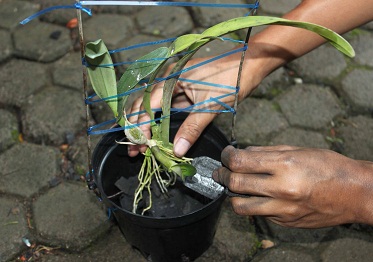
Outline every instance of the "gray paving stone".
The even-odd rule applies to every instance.
[[[0,45],[0,63],[4,61],[12,55],[13,49],[11,35],[9,32],[4,30],[0,30],[0,40],[1,38]]]
[[[236,129],[236,136],[238,144],[243,145],[265,145],[270,142],[269,137],[287,128],[288,127],[288,123],[282,114],[277,110],[276,106],[272,102],[262,99],[248,98],[240,104],[237,111]],[[231,114],[226,114],[222,114],[217,118],[215,122],[225,133],[230,138],[231,120]]]
[[[121,47],[118,44],[123,40],[128,38],[134,35],[134,24],[131,18],[127,17],[123,15],[111,14],[96,14],[91,18],[87,21],[83,21],[84,37],[86,42],[93,41],[98,39],[102,39],[110,50]],[[110,28],[115,28],[115,30],[110,30]]]
[[[247,261],[256,251],[259,241],[256,236],[254,227],[251,223],[249,217],[238,216],[233,212],[228,199],[227,199],[224,204],[213,244],[203,255],[196,260],[196,262],[223,261]],[[241,241],[234,241],[238,239]]]
[[[120,231],[118,227],[115,226],[105,235],[99,238],[97,242],[88,248],[86,249],[84,253],[69,253],[69,254],[60,252],[55,254],[51,254],[41,258],[41,262],[70,262],[93,261],[107,262],[118,261],[124,261],[143,262],[147,261],[139,252],[131,247],[125,239]]]
[[[1,196],[0,199],[0,224],[0,261],[8,261],[21,251],[25,246],[22,240],[22,238],[27,236],[29,233],[26,220],[26,214],[23,205],[18,201],[14,199]]]
[[[271,248],[265,251],[264,252],[253,259],[252,262],[270,262],[285,261],[298,262],[296,261],[303,262],[309,262],[318,261],[315,259],[309,254],[304,250],[291,246],[288,247],[282,246],[274,248]]]
[[[38,234],[39,241],[47,242],[54,246],[59,246],[67,249],[76,250],[80,250],[88,246],[94,241],[104,234],[109,229],[111,224],[105,213],[102,209],[93,193],[88,191],[85,184],[81,183],[74,184],[72,183],[63,183],[56,187],[51,189],[45,194],[41,196],[34,202],[33,207],[35,228]]]
[[[289,88],[289,80],[286,73],[285,69],[282,67],[273,72],[264,79],[256,89],[252,92],[252,96],[260,98],[264,97],[270,99],[282,93]]]
[[[195,260],[196,262],[223,261],[246,261],[251,255],[255,253],[258,245],[258,241],[255,234],[253,226],[247,217],[241,217],[234,214],[231,209],[227,199],[222,211],[214,241],[211,247],[203,254]],[[127,261],[146,261],[146,259],[142,256],[127,243],[119,231],[117,227],[113,227],[109,235],[104,237],[82,254],[74,254],[70,255],[62,253],[48,256],[43,258],[42,261],[58,262],[69,261],[95,261],[95,259],[102,261],[114,261],[121,257],[125,257]],[[240,239],[239,244],[233,240]]]
[[[303,1],[300,0],[278,0],[275,5],[271,2],[265,1],[260,2],[260,11],[262,11],[266,13],[269,13],[278,15],[282,15],[291,10]]]
[[[143,6],[118,6],[118,13],[123,14],[131,15],[135,13],[136,13],[144,8]]]
[[[46,13],[41,16],[40,15],[40,20],[45,21],[51,23],[58,24],[64,26],[72,19],[77,17],[76,13],[76,9],[57,9],[50,12]],[[41,10],[55,6],[70,6],[75,4],[75,1],[67,0],[35,0],[33,1],[39,3],[40,7]],[[86,19],[90,16],[84,12],[82,12],[82,16],[85,20]]]
[[[191,10],[193,19],[197,25],[206,28],[214,25],[221,22],[234,18],[243,16],[249,12],[249,10],[244,8],[232,8],[228,9],[220,8],[193,7],[192,7]],[[225,4],[228,2],[221,0],[207,0],[202,3],[216,3]],[[240,0],[230,0],[229,3],[236,4],[242,4],[247,2]]]
[[[191,31],[194,25],[192,20],[189,14],[185,8],[181,7],[146,7],[137,14],[136,19],[138,25],[139,25],[141,33],[148,34],[156,35],[160,35],[166,37],[173,37],[181,35]]]
[[[18,128],[18,123],[17,119],[13,114],[6,110],[2,109],[0,109],[0,153],[11,146],[15,144],[18,140],[19,131]]]
[[[0,165],[2,169],[0,176],[0,192],[17,195],[25,197],[30,197],[36,194],[43,188],[48,187],[49,181],[55,177],[58,172],[58,152],[55,148],[25,143],[14,145],[14,146],[0,155]]]
[[[346,60],[343,54],[342,54],[329,44],[325,44],[316,49],[302,57],[297,59],[288,65],[301,76],[301,77],[314,82],[320,82],[321,79],[330,81],[339,76],[342,72],[347,66]]]
[[[26,99],[28,97],[41,89],[47,82],[47,74],[46,69],[42,64],[23,60],[13,59],[1,67],[0,74],[0,79],[2,79],[0,86],[0,103],[6,105],[19,107]]]
[[[19,28],[13,33],[14,45],[14,52],[17,56],[35,61],[48,62],[54,61],[66,54],[72,47],[69,30],[64,27],[43,22],[33,21]]]
[[[329,122],[333,120],[336,116],[341,115],[343,111],[335,94],[327,87],[322,87],[310,84],[306,84],[302,85],[293,85],[288,92],[279,97],[278,102],[282,111],[292,126],[302,127],[314,129],[321,129],[326,127]]]
[[[39,7],[37,4],[24,1],[10,0],[4,0],[1,2],[0,9],[0,27],[7,29],[13,29],[17,27],[22,20],[35,13],[38,11]]]
[[[322,134],[317,132],[294,128],[291,127],[281,132],[271,140],[271,144],[276,145],[290,145],[302,147],[320,148],[329,149],[329,144],[325,140]]]
[[[310,248],[314,248],[318,246],[320,242],[326,239],[330,239],[334,232],[337,234],[337,229],[332,227],[317,229],[311,229],[293,228],[283,227],[272,222],[268,221],[262,217],[255,217],[255,220],[258,234],[259,234],[261,239],[271,239],[276,242],[296,244],[297,245]]]
[[[146,261],[124,239],[116,226],[109,233],[105,212],[100,209],[93,193],[86,193],[83,185],[63,183],[52,189],[48,189],[48,181],[60,172],[55,162],[55,172],[51,172],[48,164],[58,151],[53,148],[51,153],[45,153],[50,147],[22,144],[14,144],[0,155],[0,166],[11,163],[12,168],[7,167],[7,174],[21,168],[23,176],[14,178],[18,184],[9,186],[15,193],[3,191],[4,174],[0,172],[0,221],[13,217],[8,209],[16,213],[20,207],[21,222],[0,227],[0,260],[15,260],[18,252],[27,248],[21,241],[22,236],[37,234],[38,242],[50,246],[62,246],[43,257],[40,261]],[[24,26],[17,26],[18,22],[38,9],[36,2],[43,8],[48,4],[74,4],[69,0],[30,0],[26,1],[0,0],[0,67],[0,108],[16,107],[15,113],[26,114],[30,106],[24,102],[42,98],[47,101],[54,100],[41,89],[54,84],[58,90],[67,90],[76,94],[77,100],[69,99],[70,95],[59,97],[61,101],[45,107],[49,102],[42,101],[36,119],[44,119],[46,123],[70,125],[70,106],[75,113],[75,105],[84,107],[79,88],[81,68],[74,74],[67,69],[80,67],[80,61],[76,65],[74,56],[64,57],[55,63],[45,66],[52,77],[47,74],[41,63],[32,63],[27,60],[10,60],[14,53],[8,37],[12,31],[25,30],[37,22],[39,18]],[[336,228],[317,231],[294,230],[265,225],[268,232],[267,237],[273,236],[276,247],[257,253],[253,261],[366,261],[371,258],[371,238],[365,237],[373,231],[364,227],[346,227],[347,234],[341,237],[351,237],[342,239],[333,238]],[[286,75],[277,74],[269,77],[259,86],[260,93],[254,95],[259,98],[274,99],[274,102],[261,99],[249,99],[246,105],[240,107],[245,109],[243,114],[238,113],[240,126],[237,131],[243,140],[250,137],[249,141],[239,140],[244,143],[268,144],[277,139],[288,144],[299,138],[298,145],[304,142],[315,144],[321,143],[320,134],[308,130],[316,127],[290,128],[276,102],[290,91]],[[200,258],[200,261],[245,261],[255,249],[252,245],[257,245],[256,237],[248,218],[236,216],[227,209],[223,214],[213,246]],[[138,33],[133,22],[142,7],[124,7],[93,7],[93,18],[88,18],[83,12],[85,28],[89,21],[106,12],[107,18],[93,26],[94,36],[105,37],[120,47]],[[371,143],[372,117],[367,115],[342,119],[335,119],[337,128],[337,135],[344,140],[344,153],[351,157],[372,160],[373,147]],[[309,54],[306,62],[300,60],[300,66],[294,69],[309,82],[324,85],[339,79],[345,72],[346,64],[343,57],[338,53],[323,49]],[[318,97],[303,91],[289,99],[290,104],[298,104],[300,112],[289,110],[297,118],[324,115],[335,105],[336,99],[329,100],[329,94]],[[369,22],[362,30],[356,30],[351,35],[357,55],[358,70],[369,70],[372,65],[370,42],[373,28]],[[189,13],[193,14],[196,26],[207,25],[247,13],[241,9],[212,9],[200,8],[201,14],[194,9],[188,8]],[[36,197],[41,191],[45,193],[34,204],[34,210],[38,204],[39,212],[35,221],[36,229],[29,231],[25,220],[26,215],[22,205],[9,195],[14,194],[27,198]],[[69,147],[68,157],[77,167],[86,165],[85,137],[78,134]],[[300,0],[281,1],[262,1],[260,13],[281,14],[293,8]],[[41,16],[40,20],[64,26],[75,10],[60,10]],[[100,108],[94,112],[96,121],[109,119],[113,115],[105,116]],[[353,109],[345,112],[356,113],[357,104],[345,98],[347,92],[340,91],[343,101],[354,105]],[[212,51],[220,52],[220,42],[208,50],[202,50],[201,55],[210,55]],[[223,123],[228,134],[231,122],[231,115],[225,113]],[[109,19],[116,15],[130,23],[114,23]],[[30,38],[27,43],[42,45],[41,37]],[[59,131],[62,127],[50,128],[46,124],[38,130]],[[174,22],[168,23],[174,26],[186,22],[180,17]],[[42,143],[33,137],[25,137],[31,143]],[[82,120],[82,128],[72,128],[84,132],[85,126]],[[10,236],[15,236],[13,244],[8,241]],[[211,0],[209,2],[227,3],[221,0]],[[201,30],[193,27],[190,32]],[[0,119],[6,111],[0,111]],[[66,134],[61,132],[62,142]],[[17,159],[22,159],[20,168]],[[136,51],[130,50],[129,57]],[[10,46],[10,53],[4,50]],[[150,17],[155,12],[147,12]],[[70,38],[70,30],[65,30]],[[351,231],[356,238],[349,236]],[[69,41],[69,50],[73,46]],[[83,116],[85,110],[79,110]],[[352,76],[348,75],[342,81]]]
[[[371,32],[362,32],[352,40],[350,42],[353,47],[354,47],[356,54],[354,60],[358,63],[362,65],[364,65],[373,66],[373,51],[370,44],[373,40],[373,33]]]
[[[69,146],[67,154],[68,160],[72,161],[75,173],[78,176],[84,176],[88,171],[88,158],[87,141],[87,137],[85,134],[76,138],[73,143]],[[90,137],[92,153],[96,145],[101,138],[103,136],[97,135],[93,135]]]
[[[110,14],[117,14],[120,6],[118,5],[94,5],[90,6],[91,9],[93,14],[101,14],[105,13]]]
[[[83,67],[80,52],[71,52],[64,56],[55,63],[53,65],[52,78],[53,76],[53,84],[71,88],[83,92],[83,86],[83,75],[82,77]]]
[[[352,108],[356,111],[362,111],[368,112],[373,109],[373,76],[372,72],[369,70],[359,69],[355,69],[347,75],[342,81],[342,90],[347,96],[348,101],[352,104]]]
[[[343,239],[338,239],[330,243],[329,247],[321,253],[321,257],[322,261],[329,262],[338,261],[345,262],[352,261],[367,262],[372,260],[373,243],[365,241],[359,239],[345,238],[341,238]]]
[[[346,124],[338,129],[338,132],[341,136],[344,142],[343,145],[344,148],[343,153],[351,158],[364,160],[373,161],[373,140],[371,139],[372,135],[373,125],[373,120],[371,117],[361,116],[357,116],[348,118],[345,122]]]
[[[368,22],[368,23],[362,26],[362,28],[369,30],[373,30],[373,22]]]
[[[24,130],[25,138],[33,141],[37,143],[50,143],[55,145],[59,145],[66,142],[66,135],[73,135],[84,130],[85,128],[85,108],[81,93],[76,91],[51,86],[36,95],[29,98],[22,108],[24,112],[22,119]]]

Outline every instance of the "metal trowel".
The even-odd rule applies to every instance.
[[[197,157],[193,159],[191,164],[195,167],[197,171],[194,176],[186,177],[183,182],[185,186],[198,193],[202,195],[211,199],[215,199],[224,192],[225,188],[221,185],[213,180],[212,175],[213,171],[223,165],[219,162],[209,157],[203,156],[201,157]]]
[[[192,160],[192,165],[196,168],[197,172],[194,176],[188,177],[184,179],[184,185],[194,191],[206,197],[212,199],[216,199],[220,195],[224,193],[230,196],[248,197],[247,195],[243,195],[234,193],[229,190],[213,180],[212,175],[213,171],[223,165],[219,162],[209,157],[203,156],[201,157],[197,157]]]

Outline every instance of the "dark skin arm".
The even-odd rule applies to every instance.
[[[298,148],[285,146],[276,147],[252,147],[245,150],[237,150],[231,147],[226,148],[222,154],[222,161],[226,167],[218,170],[214,175],[217,181],[227,186],[234,192],[254,195],[250,198],[235,197],[231,199],[234,210],[241,215],[262,215],[277,223],[285,226],[313,228],[356,222],[373,225],[373,162],[354,160],[328,150]],[[260,83],[268,74],[285,64],[311,51],[324,43],[324,39],[313,33],[300,29],[278,26],[270,26],[251,38],[243,68],[239,100],[245,99]],[[316,23],[322,25],[342,34],[373,20],[373,0],[357,0],[353,1],[339,0],[304,0],[299,6],[284,16],[285,18]],[[240,54],[236,54],[209,64],[202,70],[192,70],[182,75],[183,78],[235,86]],[[183,156],[198,138],[206,126],[215,118],[217,114],[203,113],[191,113],[176,134],[174,142],[174,153],[179,156]],[[177,97],[175,106],[183,107],[206,100],[217,95],[216,91],[197,84],[179,83],[175,90]],[[162,95],[162,86],[158,86],[152,93],[152,107],[159,108]],[[150,118],[144,114],[130,122],[146,121]],[[136,156],[139,151],[139,147],[130,147],[130,156]],[[186,68],[204,60],[204,58],[190,60]],[[140,99],[134,105],[132,111],[138,111],[141,107]],[[143,125],[140,127],[150,136],[149,126]],[[222,102],[232,105],[233,101],[226,100]],[[145,151],[144,146],[140,151]]]
[[[253,36],[250,41],[243,68],[239,97],[239,101],[245,99],[260,83],[268,74],[287,63],[313,50],[325,42],[324,38],[306,30],[284,26],[270,26],[261,32]],[[324,26],[342,34],[351,30],[373,19],[373,0],[357,0],[353,1],[341,0],[326,0],[322,1],[312,0],[304,0],[301,4],[284,16],[284,18],[314,23]],[[238,53],[205,65],[202,70],[193,70],[185,73],[180,77],[232,86],[236,86],[238,66],[242,54]],[[195,142],[205,128],[217,115],[212,113],[191,113],[178,131],[174,139],[174,153],[178,156],[183,156]],[[179,82],[175,89],[174,95],[178,97],[174,102],[173,107],[185,107],[222,94],[221,91],[201,85],[187,82]],[[152,92],[151,106],[159,109],[162,96],[162,85],[158,85]],[[130,123],[145,122],[151,118],[146,114],[142,114],[139,118],[135,117],[131,118]],[[135,101],[131,111],[135,112],[142,109],[142,99]],[[197,58],[188,62],[186,68],[208,59],[209,58]],[[139,150],[137,146],[131,146],[129,153],[132,156],[138,155]],[[141,125],[140,127],[150,138],[149,125]],[[233,97],[228,97],[223,102],[233,106]],[[147,147],[143,146],[140,151],[144,152]]]
[[[231,191],[252,196],[248,198],[232,197],[231,201],[234,211],[241,215],[257,215],[264,216],[274,222],[283,226],[293,227],[314,228],[324,227],[348,223],[363,223],[373,225],[373,162],[353,160],[330,150],[303,148],[288,146],[251,147],[241,150],[228,146],[222,153],[222,161],[225,166],[215,171],[212,177],[218,182],[227,186]]]

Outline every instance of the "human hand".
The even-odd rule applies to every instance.
[[[373,163],[365,161],[359,161],[351,159],[329,150],[303,148],[288,146],[251,147],[241,150],[229,146],[222,151],[222,161],[225,166],[215,171],[213,177],[216,181],[226,186],[233,192],[252,195],[248,198],[232,197],[231,201],[234,211],[241,215],[258,215],[267,217],[271,221],[283,226],[294,227],[315,228],[355,222],[372,224],[373,204]]]
[[[240,54],[235,54],[228,57],[223,58],[186,72],[181,75],[182,78],[200,81],[235,87],[236,86]],[[174,152],[176,156],[184,156],[189,149],[195,142],[206,127],[217,115],[217,113],[198,112],[190,113],[179,129],[174,139]],[[219,88],[201,84],[182,81],[178,81],[173,94],[173,108],[185,108],[211,98],[234,92],[235,90],[223,88]],[[151,98],[151,108],[160,108],[162,99],[163,89],[163,82],[154,87]],[[136,116],[129,118],[130,123],[138,123],[150,121],[150,118],[148,114],[143,114]],[[129,155],[133,156],[137,155],[139,151],[144,153],[146,146],[129,146]],[[239,94],[239,100],[241,100],[257,86],[252,84],[246,88],[241,88]],[[139,111],[143,109],[142,100],[141,98],[134,102],[131,112]],[[197,58],[189,61],[185,68],[195,65],[210,58]],[[235,96],[231,95],[219,100],[231,106],[233,105]],[[150,139],[150,124],[139,126]],[[209,109],[219,110],[223,107],[216,103],[210,103]],[[192,108],[195,109],[203,108],[207,104]],[[173,66],[172,64],[165,75],[168,75]]]

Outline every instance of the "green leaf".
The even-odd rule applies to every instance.
[[[171,170],[181,177],[183,179],[185,179],[185,177],[192,176],[194,176],[197,172],[196,168],[192,165],[187,163],[180,163],[171,167]]]
[[[223,22],[211,27],[204,31],[201,35],[208,37],[214,37],[221,36],[234,31],[245,28],[272,24],[288,26],[296,27],[305,29],[316,33],[323,37],[327,40],[337,49],[349,57],[353,57],[355,53],[353,49],[349,43],[341,36],[333,31],[322,26],[311,23],[296,21],[289,20],[281,18],[274,17],[260,16],[249,16],[243,17],[236,18]]]
[[[321,26],[311,23],[289,20],[281,18],[264,16],[248,16],[246,17],[241,17],[222,22],[205,30],[202,34],[190,34],[181,36],[174,41],[170,47],[170,53],[173,54],[180,52],[189,48],[193,45],[192,50],[198,48],[217,37],[242,29],[246,28],[273,24],[296,27],[305,29],[316,33],[323,37],[327,40],[338,50],[350,57],[352,57],[356,54],[351,46],[343,37],[331,30]]]
[[[187,34],[179,37],[173,42],[169,48],[169,52],[170,56],[178,53],[184,50],[189,48],[192,44],[202,39],[204,37],[200,34]]]
[[[85,59],[88,64],[87,70],[90,81],[96,94],[102,99],[109,97],[114,97],[111,99],[105,100],[105,101],[113,111],[115,118],[117,115],[117,91],[116,78],[112,60],[107,48],[103,41],[100,39],[93,42],[86,43],[85,54]]]
[[[174,88],[180,76],[178,75],[174,77],[166,80],[163,89],[162,102],[162,116],[169,116],[171,107],[172,95],[174,91]],[[166,117],[162,119],[160,130],[159,128],[160,133],[159,137],[160,137],[164,147],[169,147],[169,136],[170,118]],[[189,60],[193,56],[197,50],[193,50],[193,51],[186,54],[176,63],[174,67],[170,73],[171,75],[181,70]]]
[[[137,61],[127,68],[127,69],[123,74],[118,83],[118,94],[122,94],[129,91],[135,87],[138,83],[152,73],[169,58],[169,52],[167,47],[161,47],[157,49],[136,60]],[[119,98],[117,109],[118,113],[117,122],[121,123],[125,106],[129,96],[124,96]]]

